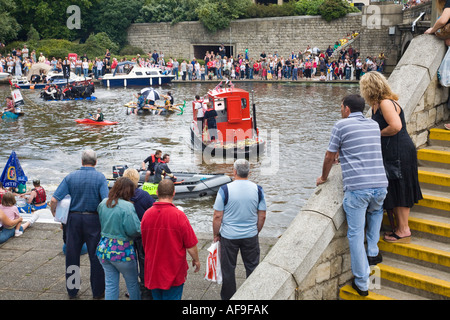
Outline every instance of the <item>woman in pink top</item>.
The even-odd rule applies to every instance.
[[[15,237],[22,235],[24,231],[36,221],[39,215],[34,214],[30,220],[26,222],[22,225],[21,222],[22,221],[19,213],[14,194],[10,192],[8,192],[3,195],[0,207],[6,217],[11,220],[16,222],[12,225],[4,225],[3,227],[7,229],[15,229]]]

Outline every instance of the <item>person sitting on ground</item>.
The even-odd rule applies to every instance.
[[[99,108],[97,109],[97,113],[94,117],[94,120],[100,122],[104,120],[104,116],[102,112],[101,113],[101,108]]]
[[[16,220],[20,218],[20,214],[16,205],[16,200],[14,194],[10,192],[8,192],[3,195],[2,201],[0,206],[0,210],[3,211],[7,218],[11,220]],[[4,227],[10,229],[15,229],[15,237],[22,235],[24,231],[34,223],[38,219],[39,215],[36,213],[32,215],[31,219],[23,224],[19,220],[16,224]]]
[[[44,209],[47,207],[46,198],[46,193],[45,189],[41,186],[40,185],[40,181],[39,179],[35,179],[34,181],[33,179],[33,184],[34,188],[29,192],[22,194],[21,197],[26,197],[24,196],[29,195],[28,200],[27,198],[27,203],[31,205],[33,210],[37,210]]]
[[[155,168],[155,172],[154,183],[157,184],[163,179],[167,176],[170,177],[174,183],[177,179],[175,175],[173,175],[169,167],[168,168],[168,164],[170,161],[170,155],[168,154],[164,154],[162,158],[162,162],[156,164]]]

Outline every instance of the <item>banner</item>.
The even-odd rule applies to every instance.
[[[11,188],[9,187],[16,188],[20,184],[25,184],[28,179],[25,175],[15,152],[13,150],[4,168],[1,177],[0,175],[0,180],[5,188]]]

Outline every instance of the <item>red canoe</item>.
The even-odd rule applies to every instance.
[[[86,119],[76,119],[75,121],[78,123],[84,124],[99,125],[113,125],[118,124],[118,122],[108,121],[109,120],[100,121],[96,121],[92,119],[84,118]]]

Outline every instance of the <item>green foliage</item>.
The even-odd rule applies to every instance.
[[[320,15],[321,13],[319,7],[323,4],[325,0],[299,0],[293,2],[293,6],[295,10],[296,15],[313,15],[311,16]]]
[[[130,45],[127,45],[121,49],[119,55],[122,56],[131,56],[139,54],[141,55],[145,55],[145,52],[141,48]]]
[[[120,50],[118,44],[112,41],[105,32],[103,32],[96,34],[91,34],[84,44],[79,44],[75,50],[76,53],[82,55],[86,53],[88,57],[99,57],[103,58],[107,48],[112,53],[116,53]]]
[[[67,40],[61,39],[43,39],[45,40],[40,40],[35,48],[31,47],[31,49],[36,49],[36,56],[38,57],[40,52],[42,52],[44,56],[51,60],[52,57],[65,59],[68,53],[75,52],[77,44]]]
[[[189,21],[198,20],[198,17],[195,12],[195,8],[201,3],[201,0],[148,0],[140,10],[140,15],[136,21],[139,22],[168,22],[177,23],[183,21]]]
[[[14,16],[12,14],[16,7],[14,0],[0,0],[0,42],[4,43],[17,38],[18,33],[21,28]]]
[[[121,0],[101,0],[100,7],[95,14],[96,19],[94,23],[95,31],[98,32],[106,32],[110,39],[121,46],[125,45],[127,38],[127,30],[131,23],[139,16],[139,12],[142,7],[142,4],[140,0],[129,0],[125,1]]]
[[[358,12],[358,9],[354,7],[351,7],[347,1],[343,0],[326,0],[320,5],[319,9],[321,13],[322,18],[329,22],[329,21],[343,17],[348,13],[353,12]]]
[[[30,47],[36,47],[40,38],[38,31],[31,25],[29,30],[27,34],[27,42]]]

